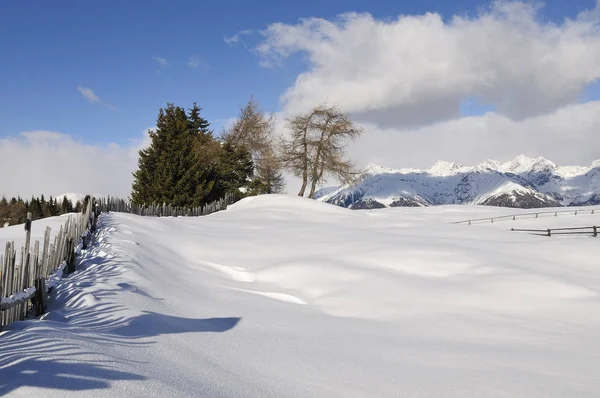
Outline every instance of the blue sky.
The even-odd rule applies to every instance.
[[[412,1],[254,1],[111,1],[93,2],[71,1],[21,1],[5,0],[0,3],[0,121],[0,136],[10,136],[24,131],[43,130],[60,132],[90,143],[115,142],[122,145],[154,123],[158,109],[168,101],[187,107],[195,100],[204,110],[204,115],[218,129],[223,122],[236,115],[238,107],[253,93],[268,111],[279,111],[279,98],[285,89],[293,85],[297,75],[304,68],[299,57],[293,57],[280,68],[259,67],[258,57],[238,43],[230,46],[223,39],[247,28],[257,32],[274,22],[295,23],[302,17],[322,17],[328,19],[347,11],[368,12],[378,18],[394,18],[401,14],[419,14],[429,11],[438,12],[447,18],[455,14],[471,14],[487,2],[470,0],[452,1],[432,0]],[[593,7],[594,0],[562,1],[548,1],[542,15],[550,19],[573,17],[581,10]],[[91,88],[101,100],[115,108],[87,101],[78,90],[78,86]],[[466,114],[477,114],[489,108],[478,109],[477,102],[464,101],[460,110]],[[249,45],[256,43],[260,37],[255,33],[244,38]],[[194,70],[186,65],[193,56],[201,61]],[[156,58],[167,59],[169,66],[161,66]]]
[[[351,114],[366,132],[347,152],[358,168],[374,162],[390,168],[416,167],[425,169],[440,159],[472,166],[487,159],[507,161],[518,155],[543,156],[559,164],[587,164],[600,157],[600,18],[600,0],[548,0],[538,9],[531,0],[463,0],[229,1],[81,1],[1,0],[0,5],[0,170],[12,170],[0,175],[0,194],[28,196],[32,194],[97,193],[127,197],[147,128],[154,126],[158,110],[169,102],[188,108],[196,101],[217,134],[253,94],[268,112],[278,112],[277,134],[285,134],[283,119],[327,100]],[[288,192],[295,193],[297,181],[288,178]],[[24,160],[23,167],[13,167]]]

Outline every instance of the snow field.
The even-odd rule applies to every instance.
[[[200,218],[146,218],[123,214],[102,215],[97,243],[83,255],[79,271],[61,282],[52,301],[53,309],[42,321],[19,322],[0,334],[0,394],[27,396],[37,393],[49,396],[253,396],[328,397],[467,396],[530,397],[599,396],[600,351],[598,310],[600,306],[600,240],[591,238],[552,239],[507,231],[512,226],[535,222],[547,229],[553,223],[599,224],[600,215],[585,215],[457,226],[453,221],[515,213],[515,209],[497,209],[469,206],[451,206],[353,211],[306,199],[275,195],[244,199],[223,212]]]

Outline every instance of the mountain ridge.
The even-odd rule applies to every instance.
[[[543,157],[531,158],[520,154],[514,159],[504,162],[489,159],[475,166],[469,166],[441,160],[426,169],[406,168],[397,170],[371,163],[365,167],[361,176],[354,184],[322,188],[315,196],[318,200],[344,207],[360,209],[407,206],[428,206],[448,204],[471,204],[526,208],[589,205],[600,205],[600,160],[596,160],[588,166],[558,166],[553,162]]]

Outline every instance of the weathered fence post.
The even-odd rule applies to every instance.
[[[67,251],[66,256],[68,274],[75,272],[75,265],[74,240],[73,238],[69,238],[67,242]]]
[[[37,316],[42,315],[46,312],[47,306],[47,300],[45,279],[44,277],[40,277],[35,280],[35,284],[36,292],[33,301],[34,305],[34,309]]]

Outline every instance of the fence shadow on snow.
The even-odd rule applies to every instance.
[[[63,275],[74,273],[76,257],[81,255],[88,245],[93,233],[96,229],[96,220],[101,213],[110,212],[123,212],[143,216],[166,217],[193,216],[205,216],[225,209],[238,199],[235,195],[230,194],[221,199],[202,206],[188,208],[171,206],[166,204],[142,206],[134,204],[130,201],[113,197],[99,198],[89,197],[86,207],[81,213],[71,215],[51,241],[52,232],[50,226],[46,228],[44,240],[41,245],[38,240],[31,246],[31,213],[28,213],[28,220],[25,225],[26,235],[25,246],[17,249],[14,242],[7,242],[4,255],[0,257],[0,329],[13,322],[42,315],[46,312],[48,294],[59,282]]]
[[[81,252],[77,260],[78,271],[62,281],[59,289],[52,292],[53,300],[64,305],[44,315],[42,320],[33,320],[23,324],[18,322],[11,324],[0,338],[0,396],[6,395],[22,387],[35,387],[69,391],[81,391],[108,388],[116,381],[145,381],[149,376],[140,373],[139,364],[128,355],[129,349],[147,347],[154,344],[153,337],[166,334],[197,333],[216,333],[225,332],[235,327],[241,318],[237,317],[192,319],[146,311],[132,317],[124,317],[121,313],[129,311],[123,304],[110,300],[124,290],[138,294],[153,300],[163,300],[159,297],[154,297],[131,283],[113,283],[130,260],[104,254],[111,248],[106,231],[110,226],[110,219],[102,216],[97,219],[98,232],[87,241],[89,248]],[[85,290],[95,285],[93,296]]]

